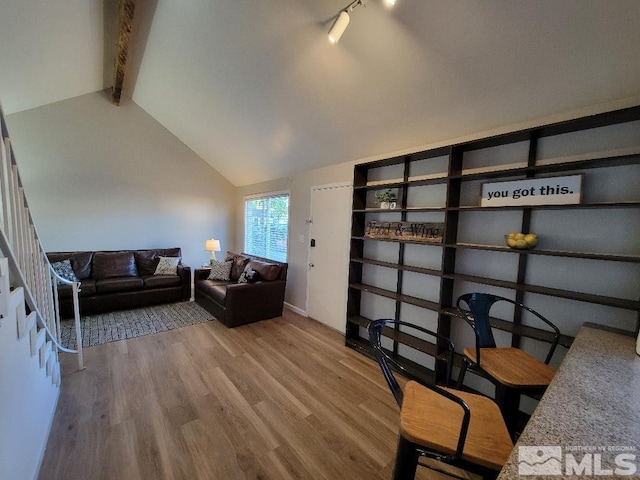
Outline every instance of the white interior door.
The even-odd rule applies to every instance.
[[[311,194],[311,221],[310,225],[307,285],[307,315],[345,334],[346,322],[346,309],[348,280],[352,190],[349,184],[312,187]]]

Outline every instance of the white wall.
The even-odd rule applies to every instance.
[[[223,249],[234,242],[232,225],[235,221],[234,200],[235,188],[224,178],[131,100],[124,98],[119,107],[112,105],[105,92],[97,92],[7,116],[7,122],[32,214],[46,251],[161,248],[177,246],[182,248],[184,263],[194,268],[207,261],[209,253],[204,251],[205,238],[220,238]]]

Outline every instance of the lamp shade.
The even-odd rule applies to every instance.
[[[216,252],[214,251],[219,251],[221,250],[220,241],[215,239],[209,239],[205,241],[205,251]]]
[[[349,14],[345,11],[341,11],[333,25],[329,31],[328,34],[329,41],[334,44],[338,42],[346,29],[350,21]]]

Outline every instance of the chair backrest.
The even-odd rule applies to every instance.
[[[415,337],[413,333],[422,332],[421,339],[426,335],[438,340],[439,345],[447,350],[446,355],[447,369],[444,387],[449,387],[453,362],[454,348],[452,343],[447,337],[419,326],[410,323],[389,319],[378,319],[370,322],[368,326],[369,338],[384,377],[399,406],[402,407],[404,397],[403,392],[392,372],[391,364],[409,377],[413,377],[402,364],[393,358],[389,351],[384,348],[381,343],[382,335],[386,328],[387,335],[402,344],[410,345],[404,341]],[[436,385],[419,382],[427,388],[455,403],[461,408],[463,415],[459,431],[456,449],[453,454],[432,450],[423,446],[418,446],[418,451],[427,457],[450,463],[459,460],[462,456],[471,418],[470,408],[464,400],[454,394],[452,390],[442,388]]]
[[[492,307],[496,302],[503,301],[510,303],[529,312],[537,317],[551,328],[555,334],[545,360],[546,365],[550,362],[559,341],[560,332],[556,325],[539,313],[531,308],[523,304],[507,298],[496,295],[484,293],[469,293],[460,296],[457,301],[457,308],[467,322],[473,327],[476,334],[476,348],[495,348],[496,344],[491,329],[489,313]],[[471,315],[460,307],[462,302],[466,303],[470,311]]]
[[[490,310],[494,303],[502,298],[495,295],[482,293],[468,293],[460,296],[457,300],[457,308],[464,318],[472,327],[476,335],[476,348],[495,348],[496,344],[491,327],[489,314]],[[461,302],[466,303],[471,315],[461,308]]]
[[[453,363],[454,347],[452,343],[447,337],[419,326],[409,323],[391,319],[380,319],[369,322],[368,331],[370,343],[374,350],[376,358],[381,368],[384,377],[399,406],[402,406],[403,398],[403,392],[392,372],[391,365],[404,373],[410,378],[414,376],[400,363],[389,354],[387,350],[383,348],[381,338],[384,330],[388,328],[389,336],[393,338],[400,343],[404,343],[402,334],[407,334],[407,338],[415,338],[414,334],[418,331],[439,341],[440,346],[446,348],[447,362],[447,369],[445,381],[445,386],[448,386],[451,378],[451,372]],[[397,326],[398,329],[391,328]]]

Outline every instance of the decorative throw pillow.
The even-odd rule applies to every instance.
[[[211,269],[210,273],[208,277],[209,280],[218,280],[229,281],[230,279],[231,270],[233,263],[233,261],[220,262],[216,261],[211,261]]]
[[[56,274],[65,279],[74,282],[78,282],[79,280],[75,274],[72,268],[70,260],[67,259],[62,261],[53,263],[51,265]],[[62,285],[64,283],[57,279],[56,280],[58,285]]]
[[[180,261],[180,257],[166,257],[160,256],[158,264],[154,273],[154,275],[177,275],[177,267]]]
[[[259,278],[259,274],[252,268],[248,266],[247,266],[243,272],[242,273],[238,281],[238,283],[251,283],[256,282]]]

